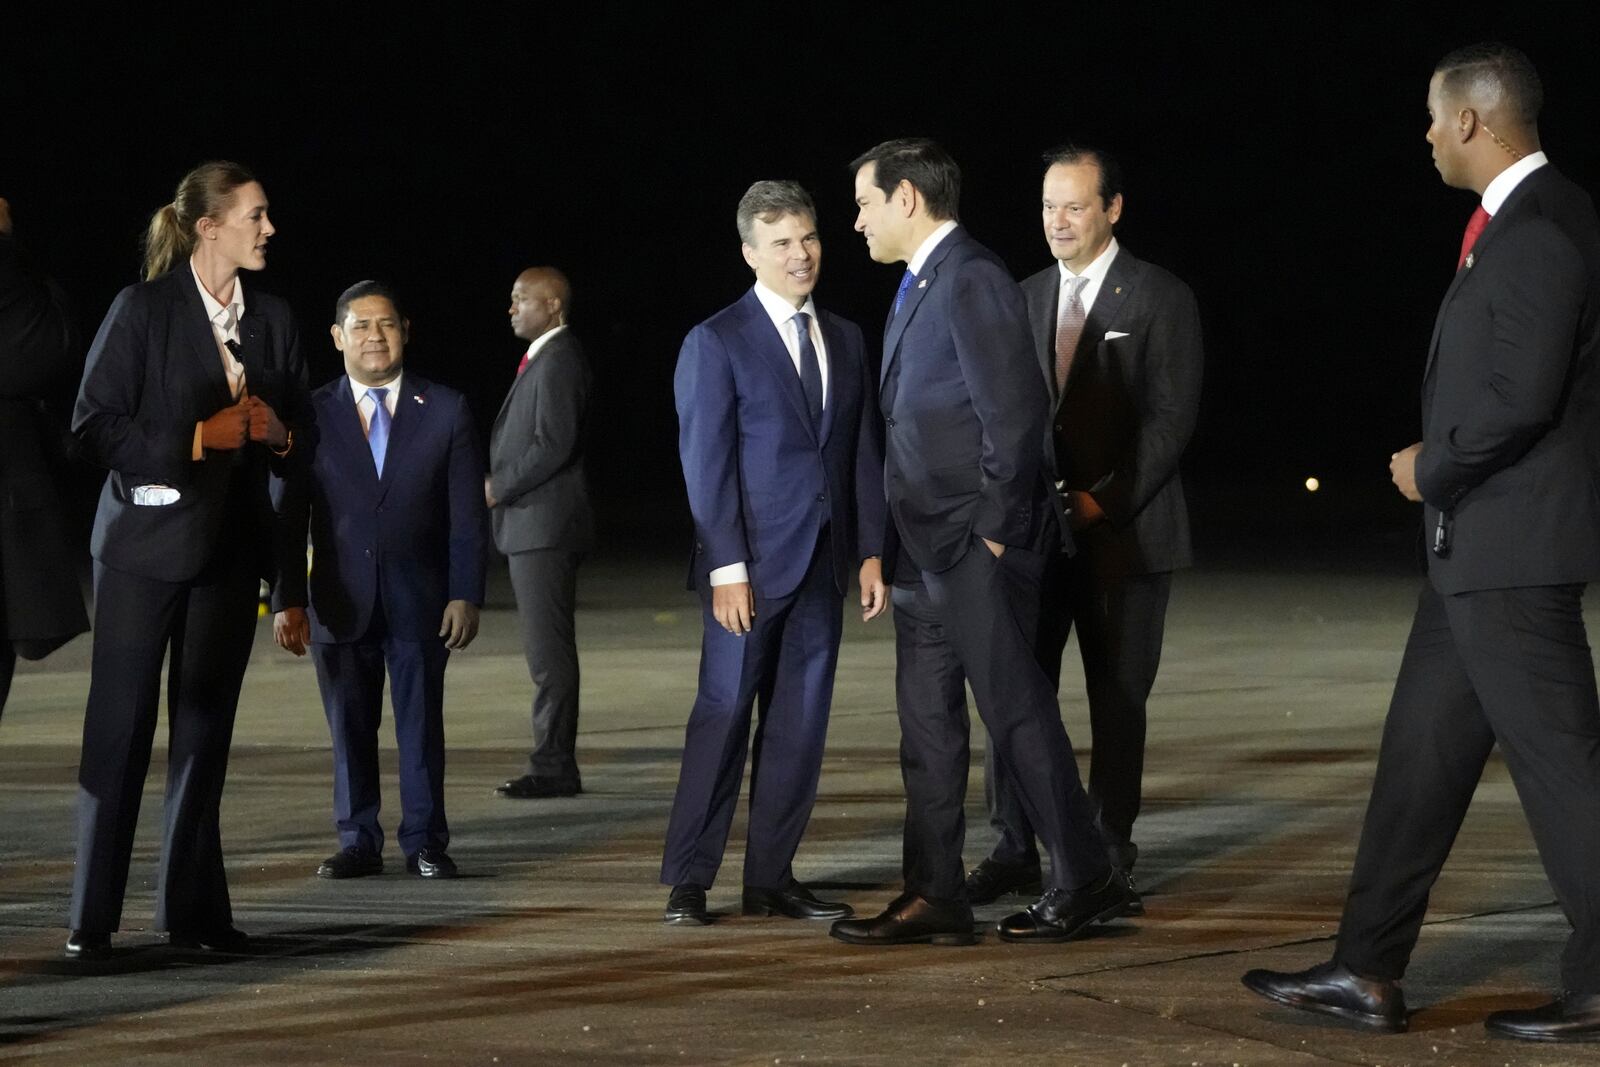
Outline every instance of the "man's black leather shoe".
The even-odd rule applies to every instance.
[[[663,923],[671,925],[707,925],[711,922],[706,903],[706,888],[688,883],[673,887],[663,917]]]
[[[357,845],[352,845],[329,857],[320,864],[316,873],[319,878],[336,879],[353,878],[381,874],[383,869],[383,862],[380,854],[369,848]]]
[[[65,944],[64,953],[68,959],[89,961],[107,958],[111,952],[111,941],[108,933],[79,930],[72,930]]]
[[[938,945],[971,945],[977,941],[970,907],[964,903],[937,903],[907,891],[892,901],[883,913],[870,919],[847,919],[836,921],[831,928],[830,936],[850,944],[875,946],[926,943]]]
[[[1012,865],[990,858],[986,858],[966,875],[965,892],[970,903],[974,905],[987,905],[1008,894],[1019,893],[1033,896],[1042,892],[1042,880],[1040,868],[1037,863],[1029,865]]]
[[[816,920],[833,920],[847,918],[853,914],[853,909],[847,904],[820,900],[796,880],[784,889],[770,889],[744,886],[742,904],[743,915],[771,916],[778,915],[797,919]]]
[[[230,925],[218,927],[203,929],[175,928],[168,933],[169,944],[174,948],[192,951],[207,949],[220,952],[241,953],[249,949],[249,938],[246,933]]]
[[[1504,1010],[1491,1013],[1485,1021],[1485,1028],[1492,1036],[1531,1041],[1556,1042],[1586,1042],[1600,1040],[1600,994],[1577,994],[1565,991],[1559,999],[1534,1009]]]
[[[1050,889],[1025,910],[1007,917],[998,924],[998,935],[1005,941],[1058,942],[1075,937],[1092,925],[1123,915],[1130,899],[1130,890],[1121,872],[1113,869],[1101,881],[1077,890]]]
[[[496,793],[504,797],[519,799],[569,797],[582,793],[580,782],[572,780],[526,775],[511,779],[496,787]]]
[[[1255,968],[1243,974],[1242,983],[1257,994],[1284,1005],[1335,1017],[1367,1027],[1392,1032],[1402,1032],[1408,1027],[1403,991],[1395,981],[1363,978],[1340,964],[1331,961],[1300,972],[1280,972]]]
[[[458,868],[443,848],[425,847],[407,857],[406,865],[409,872],[428,879],[452,879],[458,877]]]

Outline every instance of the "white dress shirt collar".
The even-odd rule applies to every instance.
[[[941,241],[958,227],[958,223],[954,220],[947,220],[936,229],[924,240],[910,260],[907,266],[913,275],[920,275],[923,266],[928,258]]]
[[[567,328],[566,324],[560,324],[546,331],[533,340],[526,351],[525,358],[531,361],[546,344],[559,333]]]
[[[235,276],[231,301],[225,306],[211,293],[201,279],[191,258],[190,264],[191,273],[202,300],[208,319],[224,341],[239,341],[238,324],[245,306],[242,278]]]
[[[758,280],[753,286],[753,291],[767,314],[781,331],[784,324],[790,322],[796,313],[805,312],[815,321],[816,311],[812,297],[808,295],[804,303],[797,309],[792,303],[769,288]]]
[[[361,405],[371,388],[347,376],[348,381],[357,410],[361,415],[364,427],[369,417],[369,411]],[[385,406],[392,417],[396,411],[398,398],[401,392],[403,377],[403,371],[393,379],[380,388],[386,388],[388,392],[385,397]]]
[[[1119,246],[1114,236],[1107,247],[1083,271],[1081,275],[1075,275],[1063,262],[1058,260],[1060,286],[1066,286],[1077,277],[1085,278],[1085,283],[1078,293],[1086,313],[1090,310],[1099,291],[1119,250]]]
[[[1541,150],[1522,157],[1504,170],[1491,181],[1485,189],[1482,198],[1482,206],[1487,213],[1492,216],[1499,212],[1505,201],[1521,181],[1536,170],[1548,163],[1547,155]]]

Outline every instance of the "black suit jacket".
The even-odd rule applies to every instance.
[[[408,642],[436,640],[447,602],[460,599],[481,606],[484,600],[488,535],[481,481],[482,462],[472,418],[462,394],[408,371],[402,376],[382,477],[377,471],[347,377],[342,375],[318,389],[312,398],[316,430],[304,456],[310,468],[305,486],[310,516],[297,498],[285,512],[303,545],[308,521],[313,555],[308,587],[304,567],[286,573],[273,598],[274,610],[309,604],[313,642],[352,642],[367,634],[376,608],[381,602],[386,632]]]
[[[958,563],[977,535],[1007,546],[1041,547],[1047,523],[1052,531],[1049,483],[1041,449],[1050,399],[1038,372],[1022,293],[999,258],[958,227],[934,248],[886,329],[879,398],[885,418],[885,487],[891,519],[885,557],[886,570],[893,574],[897,547],[903,547],[918,568],[939,573]]]
[[[593,373],[578,340],[569,326],[550,339],[512,384],[498,414],[491,433],[489,454],[491,490],[498,504],[491,512],[495,544],[503,554],[547,548],[586,552],[593,542],[593,517],[584,467],[584,439]]]
[[[1063,390],[1058,396],[1055,384],[1055,341],[1061,271],[1053,264],[1022,282],[1039,363],[1054,406],[1047,436],[1047,457],[1064,489],[1090,491],[1108,520],[1075,533],[1078,549],[1094,572],[1108,578],[1169,571],[1192,563],[1189,519],[1178,464],[1194,429],[1201,393],[1203,350],[1199,312],[1191,289],[1174,275],[1119,248],[1090,310]]]
[[[113,302],[89,351],[72,423],[90,458],[110,471],[101,495],[91,541],[92,556],[106,566],[158,581],[185,582],[196,576],[226,541],[226,551],[248,553],[262,578],[273,581],[281,565],[304,568],[304,545],[285,535],[269,499],[269,479],[275,492],[299,470],[299,456],[275,457],[263,443],[249,443],[242,450],[207,452],[198,462],[191,458],[196,424],[232,403],[214,336],[187,260],[165,275],[124,289]],[[240,322],[240,355],[250,393],[267,401],[296,438],[303,436],[307,418],[305,370],[294,320],[287,303],[247,283],[245,312]],[[170,485],[182,494],[175,504],[157,507],[132,504],[132,488],[149,482]]]
[[[1600,438],[1600,227],[1589,195],[1546,164],[1519,183],[1477,239],[1468,263],[1457,271],[1438,313],[1423,385],[1423,441],[1416,468],[1417,485],[1425,501],[1425,532],[1431,543],[1443,512],[1449,553],[1428,552],[1430,580],[1441,595],[1471,590],[1589,582],[1600,576],[1600,493],[1597,442]]]

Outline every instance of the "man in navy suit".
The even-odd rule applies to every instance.
[[[672,887],[664,921],[700,926],[709,921],[705,895],[719,868],[741,783],[753,703],[762,705],[755,735],[742,905],[744,913],[830,920],[851,914],[848,906],[819,900],[795,879],[791,865],[814,804],[842,627],[842,601],[851,571],[859,569],[863,618],[872,619],[887,606],[879,559],[884,515],[881,446],[860,329],[815,306],[812,297],[822,258],[812,199],[796,182],[762,180],[749,187],[735,216],[745,259],[757,282],[740,300],[694,328],[683,343],[675,375],[681,459],[696,534],[688,584],[702,597],[704,630],[698,692],[687,727],[682,767],[665,843],[661,880]]]
[[[1500,43],[1459,49],[1439,62],[1429,83],[1427,140],[1442,181],[1480,196],[1464,232],[1454,276],[1437,313],[1422,380],[1422,440],[1391,454],[1391,478],[1404,498],[1420,503],[1428,571],[1388,711],[1371,794],[1332,959],[1303,971],[1249,970],[1245,986],[1279,1003],[1392,1032],[1409,1026],[1400,982],[1421,932],[1430,893],[1453,844],[1490,753],[1499,746],[1555,896],[1572,930],[1561,959],[1561,997],[1540,1006],[1494,1011],[1484,1024],[1494,1036],[1537,1041],[1600,1041],[1600,837],[1593,825],[1600,803],[1600,702],[1582,608],[1584,590],[1600,573],[1600,225],[1590,195],[1556,170],[1541,149],[1537,123],[1543,87],[1526,55]]]
[[[1055,691],[1032,654],[1045,556],[1061,539],[1042,449],[1050,400],[1034,356],[1024,297],[1003,263],[956,224],[961,172],[953,160],[931,140],[905,139],[881,144],[853,162],[859,229],[874,261],[908,263],[886,329],[878,399],[885,418],[886,564],[894,589],[902,773],[907,793],[904,851],[905,892],[877,917],[835,923],[832,936],[855,944],[971,944],[975,939],[961,856],[969,756],[965,681],[970,683],[992,744],[1052,862],[1047,890],[1037,903],[999,924],[1004,940],[1060,941],[1123,911],[1129,900],[1127,882],[1109,863],[1060,718]]]
[[[485,586],[487,526],[474,424],[462,395],[402,369],[409,327],[390,288],[363,280],[340,295],[331,332],[348,372],[312,394],[317,433],[310,452],[307,499],[286,504],[301,532],[309,521],[313,558],[308,590],[302,571],[284,577],[275,594],[275,636],[280,646],[300,656],[310,644],[332,739],[335,764],[334,810],[342,850],[320,864],[319,877],[349,878],[382,872],[377,736],[387,666],[399,752],[402,816],[397,834],[409,871],[427,878],[456,877],[444,807],[443,681],[450,650],[464,649],[476,635]]]

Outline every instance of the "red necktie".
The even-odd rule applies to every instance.
[[[532,356],[531,352],[525,354],[519,364],[517,371],[518,376],[523,373],[531,360]]]
[[[1476,241],[1483,231],[1491,217],[1480,202],[1468,222],[1463,237],[1458,263],[1458,271],[1464,264]]]

